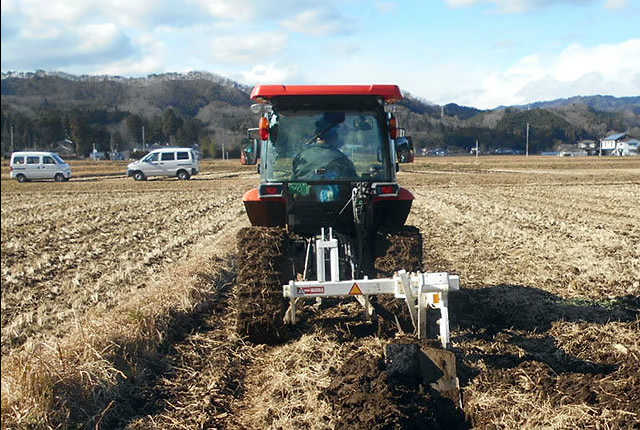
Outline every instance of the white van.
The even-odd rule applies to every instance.
[[[58,182],[69,180],[72,175],[71,168],[57,153],[47,152],[25,151],[21,152],[14,152],[11,156],[10,166],[11,178],[15,178],[19,182],[23,182],[35,179],[53,179]]]
[[[198,155],[192,148],[183,148],[167,147],[152,151],[140,160],[130,163],[127,170],[127,175],[133,177],[135,181],[143,180],[151,176],[164,176],[177,177],[182,180],[187,180],[192,176],[198,174],[200,169]]]

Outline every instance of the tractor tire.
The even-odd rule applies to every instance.
[[[276,344],[286,340],[288,331],[283,320],[287,305],[282,292],[282,286],[290,281],[290,266],[288,262],[288,235],[284,227],[260,227],[254,226],[241,229],[237,235],[238,259],[241,264],[237,276],[234,292],[236,329],[238,334],[257,344]]]
[[[404,226],[398,230],[378,232],[376,239],[374,267],[377,278],[388,278],[393,276],[395,272],[403,269],[409,272],[422,271],[423,247],[422,236],[418,228],[411,226]],[[376,311],[383,318],[379,323],[379,336],[386,336],[393,337],[398,333],[396,324],[400,324],[401,329],[406,333],[413,333],[413,327],[410,315],[405,302],[389,296],[377,296]]]
[[[423,255],[422,249],[423,243],[422,236],[418,228],[411,226],[404,226],[399,229],[394,231],[379,231],[376,240],[376,245],[374,266],[377,272],[377,277],[392,277],[394,272],[403,269],[409,272],[421,271]]]

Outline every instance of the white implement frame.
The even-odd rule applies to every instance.
[[[296,324],[296,304],[299,299],[314,299],[324,297],[355,297],[363,306],[370,316],[374,312],[369,300],[369,296],[387,294],[406,301],[418,338],[427,338],[427,312],[429,308],[440,309],[440,318],[437,322],[439,326],[439,338],[444,348],[448,348],[450,343],[448,304],[448,292],[459,290],[459,276],[444,272],[432,273],[408,273],[404,270],[400,270],[392,278],[348,280],[339,280],[338,240],[332,237],[332,229],[330,227],[327,237],[323,228],[320,237],[316,239],[316,263],[318,280],[314,281],[291,281],[283,287],[283,296],[290,299],[290,304],[284,318],[286,323]],[[326,280],[325,260],[327,251],[329,255],[330,274],[331,280]]]

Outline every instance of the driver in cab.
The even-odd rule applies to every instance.
[[[315,123],[315,133],[308,143],[308,147],[299,153],[293,160],[292,165],[293,175],[296,179],[313,180],[354,179],[357,175],[355,167],[351,160],[339,149],[341,145],[337,129],[340,123],[344,122],[345,118],[344,112],[332,112],[324,114],[322,118]]]

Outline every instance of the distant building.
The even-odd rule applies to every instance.
[[[95,148],[89,155],[90,159],[95,160],[93,161],[99,160],[103,160],[107,159],[107,154],[104,152],[97,151]]]
[[[114,160],[118,161],[127,160],[130,158],[131,152],[127,150],[128,151],[117,151],[109,152],[108,155],[109,160]]]
[[[598,150],[598,149],[596,141],[588,139],[578,141],[576,145],[579,150],[584,151],[589,155],[596,155]]]
[[[626,156],[639,154],[639,148],[640,140],[630,136],[625,132],[622,133],[618,133],[612,134],[604,138],[600,142],[600,147],[603,154],[609,155]]]
[[[69,139],[63,139],[65,140],[58,141],[53,144],[50,151],[58,153],[61,157],[66,158],[75,158],[78,156],[75,152],[75,146],[74,142]]]
[[[621,133],[617,133],[609,135],[600,140],[600,150],[605,154],[610,154],[618,149],[618,143],[622,141],[627,135],[626,131]]]
[[[572,157],[579,156],[586,156],[590,154],[585,148],[589,146],[588,141],[582,141],[575,145],[571,144],[564,144],[556,145],[556,151],[558,156]],[[595,148],[595,142],[591,141],[593,144],[593,148]]]
[[[617,143],[616,149],[612,153],[612,155],[625,156],[636,155],[640,155],[640,140],[633,138],[627,138]]]

